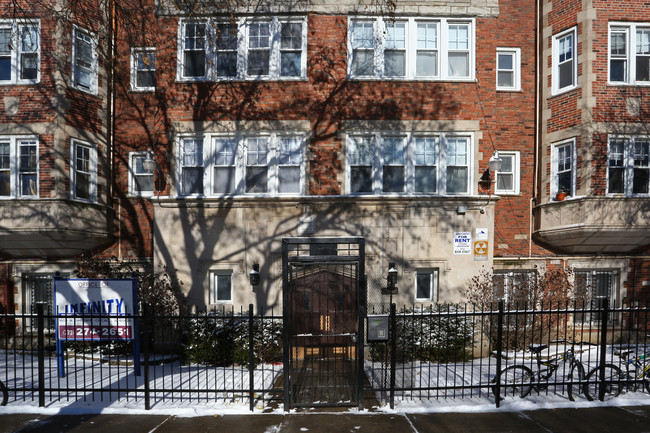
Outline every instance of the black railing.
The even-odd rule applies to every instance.
[[[534,307],[500,305],[482,309],[461,305],[414,306],[371,311],[368,316],[387,316],[387,339],[364,340],[365,402],[370,394],[381,403],[393,407],[396,403],[417,400],[433,401],[446,399],[483,398],[497,405],[518,393],[507,393],[509,384],[497,373],[514,365],[522,365],[534,373],[530,379],[530,392],[534,397],[551,395],[558,398],[587,399],[583,389],[588,385],[598,392],[592,398],[609,399],[607,387],[592,385],[605,381],[615,381],[618,390],[648,392],[650,377],[650,316],[647,306],[558,305]],[[45,325],[55,319],[38,308],[36,314],[0,315],[0,380],[9,388],[9,405],[27,401],[33,404],[133,401],[148,409],[163,404],[213,402],[240,405],[251,410],[271,407],[284,401],[282,350],[282,315],[255,315],[252,306],[246,311],[217,311],[168,315],[152,314],[146,308],[142,315],[133,317],[140,327],[140,373],[134,360],[134,341],[67,341],[60,345],[58,358],[54,331]],[[570,376],[571,368],[579,361],[585,374]],[[612,379],[612,365],[621,371]]]

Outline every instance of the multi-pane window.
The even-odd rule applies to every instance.
[[[130,155],[129,180],[130,195],[143,196],[149,196],[153,194],[154,190],[154,174],[145,171],[143,163],[147,156],[146,152],[132,152]]]
[[[4,137],[0,136],[0,198],[19,197],[38,197],[39,192],[38,171],[38,140],[34,137]]]
[[[650,193],[650,138],[646,137],[627,137],[625,138],[610,138],[609,142],[608,159],[608,186],[607,193],[614,194],[635,195],[640,194],[645,195]]]
[[[266,195],[289,194],[303,194],[305,179],[304,154],[304,134],[263,133],[265,134],[208,134],[198,137],[180,137],[179,156],[178,191],[180,195],[209,195],[216,196],[242,194],[261,194]]]
[[[97,93],[98,68],[97,47],[97,41],[95,36],[88,32],[77,27],[73,27],[72,38],[72,84],[74,88],[95,94]]]
[[[306,18],[293,18],[273,17],[271,18],[242,18],[234,22],[230,21],[222,22],[215,19],[187,20],[181,22],[179,35],[178,76],[180,80],[263,79],[294,79],[306,77]]]
[[[0,84],[25,84],[38,82],[40,77],[40,24],[35,22],[0,21]]]
[[[474,20],[430,19],[402,18],[388,19],[354,18],[349,20],[348,57],[348,74],[355,78],[412,79],[449,79],[468,80],[474,77]]]
[[[520,48],[497,48],[497,63],[496,86],[497,90],[520,90],[521,86],[520,81]]]
[[[519,193],[519,183],[520,159],[519,152],[498,152],[503,162],[501,169],[495,173],[495,193],[505,195]]]
[[[577,59],[576,32],[575,28],[553,37],[553,71],[552,88],[554,93],[557,93],[575,88],[577,84]]]
[[[470,194],[471,159],[472,149],[470,136],[445,134],[423,135],[384,133],[373,134],[349,134],[347,141],[347,166],[348,192],[352,194],[381,194],[386,193],[431,194]]]
[[[650,23],[640,24],[631,23],[629,24],[610,24],[609,33],[609,81],[613,83],[642,84],[650,84]]]
[[[155,74],[156,70],[155,49],[151,48],[135,48],[132,50],[131,79],[131,86],[133,90],[142,91],[151,91],[155,89]]]
[[[552,166],[552,194],[559,192],[563,192],[572,197],[575,193],[575,140],[570,140],[558,144],[553,147]]]
[[[228,303],[232,302],[233,298],[232,270],[218,270],[211,272],[211,277],[209,301],[210,304],[219,303]]]
[[[417,270],[415,277],[415,298],[416,302],[436,302],[438,299],[438,272],[437,268],[432,270]]]
[[[536,275],[534,271],[526,270],[518,270],[516,271],[495,271],[493,275],[493,283],[495,300],[502,300],[507,304],[512,306],[531,307],[535,293]]]
[[[616,300],[618,277],[618,272],[611,270],[575,270],[574,294],[578,308],[602,308],[606,305],[611,308],[615,306]],[[587,323],[596,321],[600,319],[600,315],[596,312],[575,313],[574,319],[576,322]]]
[[[72,156],[71,163],[72,167],[71,180],[71,193],[73,199],[92,201],[96,201],[96,150],[92,145],[77,140],[73,140],[71,145],[72,149]]]

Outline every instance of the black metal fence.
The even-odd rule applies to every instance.
[[[607,398],[619,392],[648,392],[650,387],[650,316],[647,306],[634,305],[611,309],[606,305],[554,305],[531,309],[500,305],[481,310],[467,305],[443,305],[374,309],[368,312],[367,322],[387,323],[387,332],[364,337],[365,405],[407,403],[413,401],[435,402],[447,399],[483,399],[499,406],[504,400],[530,393],[532,398],[572,399]],[[284,390],[282,355],[283,317],[276,314],[254,314],[252,306],[248,310],[156,315],[146,311],[135,319],[140,331],[140,354],[134,358],[134,341],[69,341],[60,345],[59,356],[51,324],[54,318],[40,312],[33,315],[0,315],[0,379],[9,388],[9,404],[37,404],[41,406],[55,402],[73,405],[87,405],[91,402],[133,401],[147,409],[157,406],[194,403],[240,405],[255,411],[279,405],[284,401]],[[515,386],[497,373],[515,365],[521,371],[532,371],[531,376]],[[616,393],[598,384],[616,382]],[[583,373],[572,376],[573,366],[581,364]],[[371,333],[377,330],[372,326],[365,326]]]

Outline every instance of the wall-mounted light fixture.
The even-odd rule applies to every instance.
[[[250,284],[253,288],[254,291],[257,285],[258,286],[260,282],[260,279],[259,264],[256,263],[252,265],[252,269],[249,274],[249,278]]]
[[[484,206],[474,207],[469,207],[465,205],[458,205],[455,212],[459,215],[464,215],[469,210],[478,210],[483,214],[485,213],[485,209],[489,204],[491,200],[491,189],[492,181],[491,172],[496,172],[502,169],[503,159],[499,157],[499,152],[495,150],[489,160],[488,167],[483,173],[478,183],[480,188],[488,191],[488,201]]]
[[[387,282],[387,286],[384,290],[382,287],[382,293],[392,295],[398,293],[398,288],[396,287],[398,275],[398,271],[397,270],[394,262],[390,262],[388,267]]]

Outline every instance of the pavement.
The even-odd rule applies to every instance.
[[[192,417],[181,417],[166,415],[62,415],[0,414],[0,432],[36,432],[149,433],[183,433],[206,432],[235,433],[302,433],[306,432],[361,433],[425,433],[432,432],[455,433],[557,432],[586,433],[620,433],[650,433],[650,406],[631,406],[627,407],[606,407],[487,412],[483,413],[427,413],[417,414],[395,413],[311,412],[280,414],[223,415]]]

